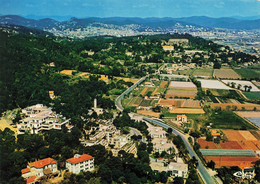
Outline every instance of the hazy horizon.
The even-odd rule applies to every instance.
[[[199,0],[195,1],[187,0],[128,0],[98,0],[94,1],[86,0],[41,0],[41,2],[36,2],[33,0],[20,1],[22,0],[9,0],[11,1],[0,0],[1,4],[0,10],[0,14],[5,15],[18,15],[26,17],[32,16],[39,17],[75,17],[79,18],[96,17],[106,18],[107,17],[142,17],[140,18],[156,17],[160,18],[167,17],[177,18],[181,17],[200,16],[206,16],[215,18],[224,17],[255,17],[260,16],[260,0]]]

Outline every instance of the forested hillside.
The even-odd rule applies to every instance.
[[[148,73],[153,73],[160,65],[160,63],[196,63],[198,66],[212,62],[219,66],[224,63],[232,65],[249,61],[256,62],[256,57],[246,54],[233,52],[227,47],[223,47],[212,42],[198,37],[193,37],[187,34],[183,35],[173,34],[146,36],[125,37],[121,38],[111,37],[94,37],[83,40],[71,39],[64,39],[40,32],[34,32],[30,29],[25,28],[12,30],[12,28],[1,28],[0,35],[0,63],[0,81],[1,85],[0,98],[0,111],[3,112],[8,109],[19,107],[23,108],[29,105],[40,103],[53,106],[56,111],[62,112],[64,116],[71,118],[81,126],[81,116],[85,117],[88,109],[93,105],[93,99],[96,97],[103,108],[113,108],[114,104],[111,98],[105,98],[105,96],[120,94],[125,88],[133,83],[115,79],[114,77],[140,78]],[[189,40],[188,46],[174,44],[174,51],[164,51],[163,46],[172,38],[184,38]],[[204,54],[199,53],[192,55],[187,55],[184,50],[202,50]],[[59,72],[65,69],[73,70],[72,76],[64,75]],[[57,98],[52,101],[49,97],[48,91],[54,91]],[[80,77],[82,72],[88,73],[90,76],[87,78]],[[108,77],[109,81],[99,80],[100,75]],[[232,62],[227,61],[227,57],[233,57]],[[49,66],[53,62],[56,66]],[[79,72],[79,76],[74,74]],[[114,90],[119,88],[119,92]],[[208,55],[207,59],[204,55]]]

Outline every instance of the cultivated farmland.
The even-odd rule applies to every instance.
[[[227,129],[241,129],[241,127],[245,128],[246,129],[255,129],[255,127],[247,122],[243,119],[240,117],[239,117],[231,111],[221,111],[216,114],[212,114],[209,118],[208,122],[211,123],[213,123],[213,126],[211,127],[215,128],[220,129],[218,128]]]
[[[201,86],[202,88],[211,89],[233,89],[229,87],[217,80],[213,80],[199,79],[200,80],[197,80],[201,82]]]
[[[253,100],[260,100],[260,92],[243,92],[243,93],[248,99]]]
[[[248,86],[251,86],[252,87],[250,91],[253,92],[260,92],[260,91],[253,83],[249,81],[235,80],[221,80],[226,84],[232,85],[232,83],[234,84],[235,88],[237,88],[239,84],[241,86],[240,89],[244,91],[247,90],[248,90]]]
[[[251,167],[255,164],[252,163],[258,160],[258,157],[240,157],[234,156],[236,157],[226,156],[206,156],[204,157],[206,161],[206,162],[210,162],[211,160],[215,162],[215,167],[218,168],[224,166],[230,167],[235,166],[246,165],[247,167]]]
[[[236,73],[233,69],[215,69],[214,73],[214,77],[224,79],[241,79],[241,76]]]
[[[242,78],[247,80],[256,79],[260,79],[260,71],[256,69],[242,68],[240,69],[235,69],[235,70]]]
[[[160,85],[160,88],[165,88],[167,86],[168,82],[169,81],[162,81]]]
[[[191,74],[194,76],[202,77],[211,78],[213,73],[213,69],[211,68],[198,68],[200,69],[195,69],[193,73]]]
[[[197,89],[195,85],[191,82],[179,82],[171,81],[170,85],[169,86],[169,90],[167,92],[165,96],[165,98],[169,98],[182,97],[192,98],[192,99],[196,97],[197,93]]]

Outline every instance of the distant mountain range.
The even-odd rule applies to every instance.
[[[59,29],[64,28],[70,28],[72,29],[83,28],[91,24],[99,23],[115,25],[121,26],[126,25],[134,24],[139,25],[144,27],[157,28],[170,28],[177,24],[184,26],[193,26],[209,28],[215,28],[238,29],[245,30],[260,29],[260,19],[252,20],[244,20],[233,18],[226,17],[220,18],[212,18],[204,16],[199,16],[179,18],[172,18],[168,17],[162,18],[146,18],[128,17],[130,18],[123,17],[119,17],[101,18],[95,17],[83,18],[81,19],[73,17],[68,20],[64,21],[58,21],[53,19],[47,18],[37,20],[33,19],[25,18],[20,16],[14,15],[7,15],[3,16],[0,16],[0,25],[18,25],[32,28],[43,29],[50,29],[55,28]]]

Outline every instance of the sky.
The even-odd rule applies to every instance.
[[[241,17],[256,16],[260,16],[260,0],[0,0],[0,15],[18,15],[25,16],[29,15],[46,16],[44,17],[53,16],[71,16],[80,18],[85,17],[115,17],[113,16],[122,17],[180,17],[199,16],[220,17],[243,16]]]

